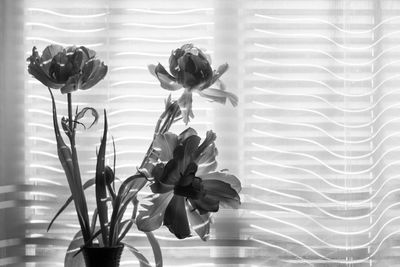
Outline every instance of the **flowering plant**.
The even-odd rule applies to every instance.
[[[177,90],[183,87],[185,91],[177,101],[167,97],[164,111],[156,123],[153,139],[136,173],[122,181],[117,190],[115,183],[115,144],[114,148],[114,166],[105,166],[105,159],[108,130],[107,115],[104,110],[104,127],[102,139],[98,151],[95,177],[83,183],[79,168],[78,154],[75,145],[76,128],[89,110],[95,118],[90,127],[98,121],[99,114],[93,107],[86,107],[72,114],[72,92],[91,88],[106,76],[107,66],[97,58],[95,52],[85,47],[63,47],[56,45],[51,45],[45,48],[40,57],[35,46],[29,60],[28,71],[43,84],[48,87],[52,101],[53,123],[59,159],[65,172],[71,194],[50,223],[48,229],[69,204],[73,202],[81,229],[71,242],[65,261],[65,266],[77,266],[74,256],[87,247],[116,247],[125,245],[140,261],[141,266],[150,266],[149,261],[135,248],[123,242],[124,238],[134,224],[147,235],[153,250],[156,266],[162,266],[161,250],[155,237],[151,232],[164,225],[178,238],[182,239],[191,235],[191,228],[204,240],[208,238],[211,220],[211,213],[217,212],[220,206],[236,208],[240,205],[239,192],[241,188],[240,182],[235,176],[224,171],[216,171],[217,164],[216,160],[217,152],[215,144],[216,134],[209,130],[203,142],[193,128],[188,128],[178,135],[170,132],[171,126],[181,118],[187,124],[194,115],[192,109],[192,92],[196,92],[210,100],[225,103],[228,98],[233,105],[237,105],[237,98],[234,94],[227,92],[219,78],[229,68],[227,64],[220,66],[217,71],[212,71],[209,58],[204,52],[189,43],[173,51],[169,60],[171,75],[160,65],[149,65],[150,72],[158,78],[162,87],[169,90]],[[68,106],[68,116],[61,119],[62,129],[69,140],[70,146],[65,143],[59,125],[56,106],[51,89],[61,89],[62,94],[67,94]],[[86,200],[85,189],[95,185],[96,208],[90,221]],[[139,201],[137,196],[147,183],[153,193]],[[131,209],[131,216],[126,218],[125,213]],[[216,83],[220,89],[209,88]]]

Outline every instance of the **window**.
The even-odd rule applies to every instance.
[[[0,234],[4,245],[0,259],[0,265],[25,263],[29,266],[62,266],[66,247],[78,227],[73,210],[65,213],[50,232],[46,233],[47,224],[57,209],[68,196],[65,179],[56,155],[51,120],[49,96],[47,90],[28,75],[23,65],[23,50],[28,56],[33,45],[42,50],[48,43],[81,44],[94,48],[110,68],[106,79],[93,89],[73,95],[74,101],[81,107],[88,105],[108,111],[111,136],[115,137],[117,149],[117,176],[123,178],[132,173],[141,160],[168,92],[160,89],[158,83],[148,72],[146,65],[160,62],[166,64],[171,50],[185,43],[192,42],[212,54],[214,67],[227,61],[231,68],[223,78],[229,90],[240,95],[239,108],[208,103],[199,97],[195,98],[195,118],[190,124],[202,135],[209,129],[214,129],[218,136],[219,168],[228,168],[242,180],[243,185],[241,210],[222,210],[215,218],[210,242],[205,243],[194,237],[180,242],[163,229],[157,231],[167,266],[393,266],[398,262],[399,186],[399,92],[399,17],[400,4],[393,0],[313,1],[309,0],[185,1],[70,0],[68,4],[49,0],[19,1],[0,1],[0,40],[3,56],[9,67],[0,66],[1,91],[0,166],[2,227]],[[91,178],[94,173],[96,147],[102,130],[99,125],[78,135],[78,147],[83,177]],[[151,258],[151,252],[143,235],[133,231],[128,239]],[[57,93],[59,115],[66,113],[64,97]],[[123,267],[137,263],[127,253],[123,257]],[[10,223],[12,219],[26,222],[23,226]],[[181,124],[172,130],[178,132],[185,127]],[[25,207],[23,213],[14,207]],[[25,235],[14,228],[25,229]]]

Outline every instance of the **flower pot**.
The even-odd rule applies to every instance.
[[[87,246],[83,247],[83,253],[86,267],[118,267],[120,263],[120,259],[124,246],[122,245],[117,246],[113,247],[101,247],[94,245],[92,246]]]

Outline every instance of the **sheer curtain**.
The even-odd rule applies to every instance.
[[[393,0],[331,0],[315,1],[307,0],[161,1],[96,0],[59,2],[48,0],[16,1],[0,1],[0,45],[3,62],[0,66],[0,222],[0,266],[62,266],[65,251],[71,237],[78,229],[73,210],[68,210],[49,233],[45,231],[49,220],[69,194],[56,154],[51,123],[49,95],[46,89],[27,74],[24,62],[34,45],[41,50],[49,43],[88,45],[109,65],[109,74],[95,89],[74,94],[73,101],[81,107],[88,105],[108,111],[111,131],[117,146],[117,176],[123,178],[132,173],[140,162],[168,92],[160,89],[158,83],[147,71],[146,65],[159,62],[166,65],[171,50],[190,41],[212,53],[214,67],[225,62],[230,62],[230,69],[224,78],[228,88],[240,96],[240,106],[235,108],[208,103],[197,96],[194,107],[196,116],[191,125],[203,136],[208,128],[217,131],[220,168],[228,168],[242,179],[243,186],[241,210],[223,210],[216,215],[210,242],[205,243],[196,238],[180,241],[173,238],[165,229],[157,231],[167,266],[399,266],[399,150],[399,115],[400,97],[398,92],[400,52],[399,40],[400,4]],[[96,147],[101,133],[102,119],[95,128],[78,133],[78,148],[84,179],[92,178],[94,172]],[[151,259],[151,252],[144,236],[133,231],[128,239]],[[56,94],[60,114],[65,114],[65,96]],[[133,258],[126,254],[123,258],[123,266],[137,266]],[[185,128],[182,124],[172,129],[177,132]]]
[[[395,1],[376,1],[368,0],[346,1],[247,1],[243,4],[246,33],[242,44],[246,57],[245,64],[244,93],[246,118],[245,125],[245,175],[249,188],[248,200],[252,205],[252,210],[249,214],[249,230],[254,235],[250,238],[265,248],[258,253],[265,256],[264,266],[398,266],[399,203],[398,198],[399,142],[398,45],[399,3]]]

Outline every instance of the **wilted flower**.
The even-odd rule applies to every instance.
[[[238,193],[241,189],[240,182],[236,177],[225,172],[215,172],[217,150],[214,143],[216,136],[212,131],[207,132],[206,138],[200,145],[200,138],[191,127],[178,136],[169,132],[159,136],[155,139],[154,146],[159,158],[163,162],[156,165],[152,172],[154,179],[151,189],[154,194],[149,197],[151,204],[143,205],[145,209],[140,211],[137,220],[138,229],[147,232],[155,230],[163,224],[177,237],[181,239],[191,235],[190,226],[204,241],[208,237],[211,221],[210,212],[217,212],[221,206],[236,208],[240,205],[240,198]]]
[[[55,89],[61,89],[62,94],[70,93],[79,89],[85,90],[90,88],[104,78],[107,72],[107,66],[98,59],[95,58],[96,52],[83,46],[77,47],[73,46],[65,48],[59,45],[49,45],[44,50],[41,57],[34,46],[31,53],[33,54],[27,59],[29,61],[28,72],[43,84],[48,87]]]
[[[184,88],[184,92],[178,101],[183,113],[183,119],[186,124],[189,120],[189,117],[194,117],[192,110],[192,92],[196,91],[202,96],[210,100],[225,104],[227,98],[236,107],[238,100],[237,96],[229,92],[225,91],[225,87],[219,79],[221,75],[225,73],[228,68],[228,64],[223,64],[216,70],[212,71],[210,57],[198,48],[194,47],[193,44],[186,44],[179,48],[173,51],[169,59],[169,67],[171,74],[169,74],[161,64],[156,65],[149,65],[149,69],[152,74],[157,77],[160,82],[162,88],[173,91]],[[219,88],[209,88],[216,84]]]

